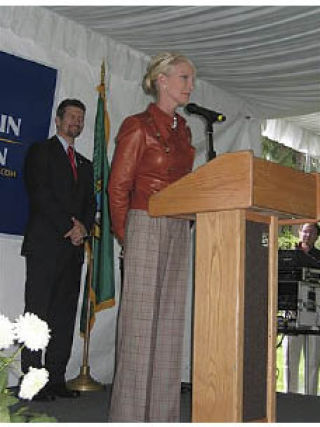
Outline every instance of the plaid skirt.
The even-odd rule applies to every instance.
[[[151,218],[144,210],[129,210],[124,247],[124,278],[119,311],[116,351],[116,364],[109,416],[109,422],[180,422],[180,413],[181,372],[185,313],[185,304],[189,269],[190,229],[188,221],[174,218]]]

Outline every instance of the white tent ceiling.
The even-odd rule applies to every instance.
[[[152,55],[162,50],[172,50],[179,51],[189,56],[196,65],[199,78],[241,97],[257,106],[268,118],[293,116],[290,120],[320,136],[320,7],[312,6],[200,6],[79,6],[50,6],[50,10],[87,27],[94,31],[140,51],[147,55]]]

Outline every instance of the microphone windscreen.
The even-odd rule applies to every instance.
[[[187,112],[188,111],[189,113],[193,113],[196,112],[197,108],[197,105],[193,103],[189,103],[185,108]]]

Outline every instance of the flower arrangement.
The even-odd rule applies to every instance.
[[[44,414],[30,413],[26,407],[20,406],[14,411],[12,407],[19,402],[19,401],[7,387],[8,377],[8,370],[13,367],[18,353],[25,347],[33,351],[43,350],[47,347],[50,337],[50,332],[47,323],[34,314],[30,313],[26,313],[20,316],[13,324],[6,316],[0,314],[0,422],[53,422],[57,420]],[[30,400],[45,386],[48,381],[49,377],[47,370],[43,368],[39,369],[30,367],[29,372],[23,375],[18,396],[22,399]],[[9,355],[9,349],[14,343],[18,343],[18,348]]]

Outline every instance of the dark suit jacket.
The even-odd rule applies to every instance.
[[[95,205],[93,183],[93,172],[92,163],[80,154],[76,153],[78,180],[74,181],[72,170],[68,157],[62,145],[56,136],[41,143],[36,143],[31,146],[26,156],[24,173],[26,186],[29,197],[30,209],[29,218],[22,247],[22,255],[27,255],[33,253],[57,249],[61,250],[73,248],[83,254],[83,247],[76,248],[71,244],[70,240],[63,237],[73,226],[71,218],[75,217],[84,224],[89,233],[94,219]]]

